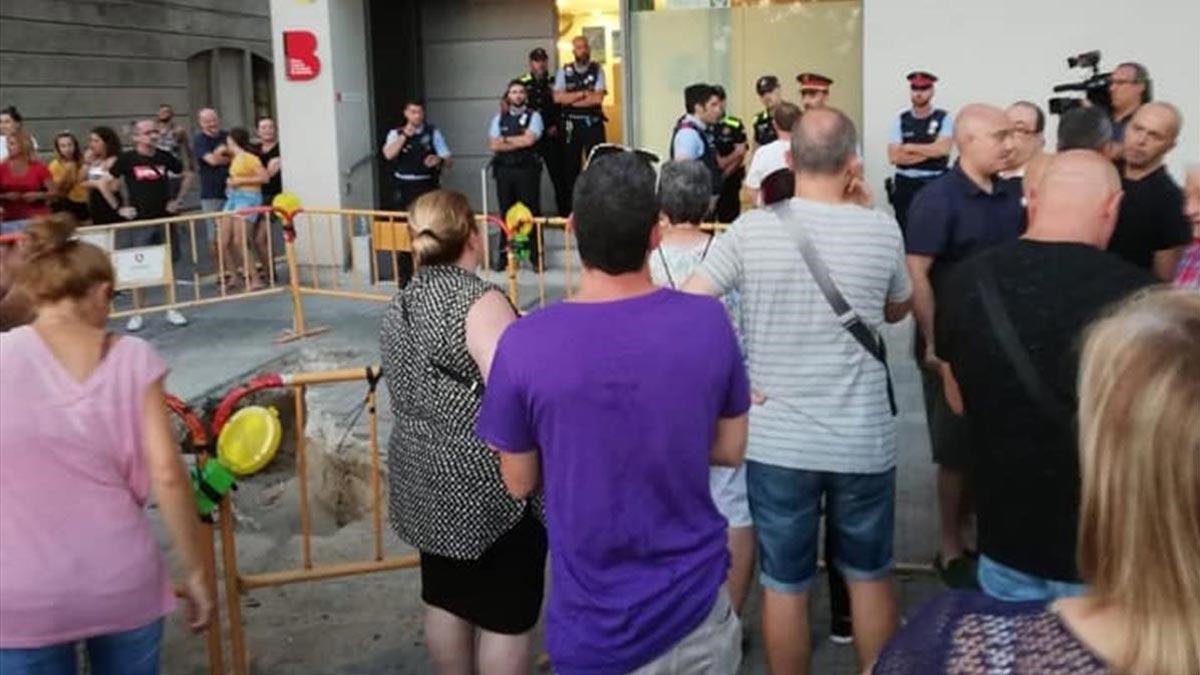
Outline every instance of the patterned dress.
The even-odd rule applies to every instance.
[[[393,300],[384,314],[381,332],[382,362],[395,422],[388,444],[390,521],[398,536],[422,552],[461,560],[479,559],[495,541],[519,523],[527,505],[509,495],[500,476],[498,457],[476,436],[475,427],[483,391],[482,377],[466,346],[466,316],[472,306],[488,291],[498,289],[461,268],[451,265],[423,266]]]
[[[978,593],[950,592],[930,601],[897,633],[883,650],[872,672],[876,675],[1100,675],[1110,673],[1108,666],[1073,634],[1058,615],[1048,609],[1045,602],[1003,602]]]

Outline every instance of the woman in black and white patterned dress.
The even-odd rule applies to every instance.
[[[482,261],[484,243],[463,194],[437,190],[418,199],[410,209],[411,244],[420,269],[388,306],[381,327],[382,357],[395,423],[389,442],[390,518],[398,537],[421,551],[422,598],[426,604],[426,643],[439,673],[525,673],[529,670],[532,632],[541,609],[547,540],[538,509],[527,500],[512,499],[503,485],[497,456],[476,436],[475,427],[484,386],[498,338],[517,315],[501,291],[474,274]]]

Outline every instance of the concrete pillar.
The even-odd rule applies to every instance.
[[[305,208],[368,208],[374,205],[372,161],[362,159],[372,151],[370,123],[370,93],[368,84],[365,0],[310,1],[270,0],[274,73],[284,190],[297,194]],[[308,31],[316,37],[315,57],[319,63],[317,75],[307,80],[289,79],[283,36],[289,31]],[[349,243],[343,231],[333,238],[332,249],[323,219],[317,219],[312,232],[298,231],[298,243],[302,260],[307,260],[312,245],[319,264],[342,264],[346,259]]]

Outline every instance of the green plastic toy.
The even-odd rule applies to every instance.
[[[237,488],[234,474],[219,460],[211,457],[204,465],[203,469],[194,468],[191,473],[191,480],[194,494],[201,518],[208,522],[212,522],[212,515],[220,502],[230,490]]]

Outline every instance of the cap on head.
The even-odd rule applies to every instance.
[[[529,53],[529,61],[548,61],[548,55],[545,49],[538,46]]]
[[[780,83],[778,79],[775,75],[764,75],[756,80],[755,88],[757,95],[761,96],[777,89],[780,87]]]
[[[823,91],[828,92],[834,81],[830,78],[819,74],[808,72],[802,72],[796,78],[800,85],[800,91]]]
[[[912,89],[924,89],[931,88],[938,80],[937,76],[926,71],[912,71],[905,76],[909,82]]]

